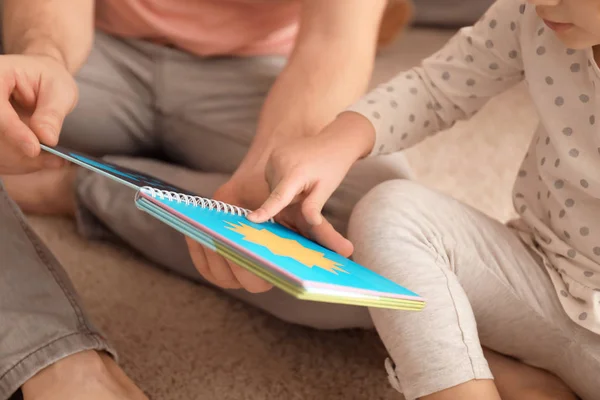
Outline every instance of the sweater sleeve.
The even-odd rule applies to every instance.
[[[515,85],[523,79],[523,66],[519,40],[520,24],[525,8],[524,0],[498,0],[474,26],[461,29],[442,49],[423,61],[421,65],[398,75],[386,83],[377,87],[347,109],[361,114],[370,120],[376,131],[376,141],[370,155],[385,154],[405,149],[438,132],[452,126],[456,121],[466,119],[482,108],[489,99]]]

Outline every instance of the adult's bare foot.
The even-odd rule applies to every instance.
[[[110,356],[91,351],[84,351],[67,357],[44,369],[37,374],[23,385],[22,389],[24,400],[148,400],[147,396],[128,378]]]
[[[507,357],[487,349],[483,351],[495,378],[495,383],[502,400],[577,400],[577,396],[573,392],[563,381],[554,375],[546,371],[526,365],[512,358]]]
[[[74,186],[78,167],[69,164],[63,168],[44,170],[28,174],[20,175],[12,175],[2,176],[1,178],[8,193],[11,197],[21,208],[24,212],[34,214],[73,216],[75,213],[75,190]]]

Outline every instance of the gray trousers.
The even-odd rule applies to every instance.
[[[204,196],[210,196],[234,171],[246,153],[255,131],[258,114],[268,90],[285,63],[283,58],[271,57],[202,59],[173,49],[139,41],[121,40],[98,32],[89,61],[77,76],[80,93],[80,103],[65,121],[60,144],[98,156],[111,155],[112,161],[150,173]],[[30,229],[22,215],[0,188],[0,400],[5,400],[36,372],[60,358],[88,348],[115,352],[87,318],[63,269]],[[81,170],[76,187],[79,206],[77,222],[81,232],[88,237],[118,237],[161,266],[196,281],[205,283],[193,266],[183,238],[180,234],[134,207],[133,190],[98,175]],[[286,321],[322,329],[373,327],[366,308],[299,301],[276,289],[257,296],[238,289],[225,292]],[[344,232],[353,207],[366,192],[381,182],[409,176],[409,171],[401,155],[369,159],[356,165],[326,206],[325,214],[338,230]]]

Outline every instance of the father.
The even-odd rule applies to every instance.
[[[395,18],[380,25],[388,0],[76,0],[3,0],[3,54],[0,58],[0,172],[8,189],[0,189],[0,400],[21,388],[25,399],[141,399],[145,397],[108,355],[114,350],[87,318],[63,269],[30,229],[9,194],[27,212],[64,213],[76,217],[82,233],[88,236],[117,236],[164,267],[195,280],[223,287],[231,294],[283,319],[320,328],[372,326],[366,309],[296,301],[268,285],[256,277],[191,243],[189,253],[182,235],[134,209],[130,190],[98,176],[63,164],[58,160],[40,152],[39,143],[60,144],[99,156],[112,155],[114,161],[143,170],[200,194],[255,209],[268,195],[263,168],[271,150],[292,137],[315,134],[365,90],[371,74],[378,38],[391,36],[379,27],[395,30],[404,23],[407,9],[402,1],[392,1]],[[324,209],[327,220],[313,228],[294,214],[286,216],[288,223],[344,254],[352,250],[342,236],[352,207],[365,192],[382,181],[409,175],[402,157],[370,159],[357,165]]]

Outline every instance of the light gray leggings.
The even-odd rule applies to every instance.
[[[424,311],[416,313],[377,309],[370,310],[373,321],[395,365],[395,370],[389,364],[390,382],[411,400],[475,379],[491,378],[490,370],[481,350],[482,345],[503,354],[513,356],[528,364],[551,371],[561,378],[584,400],[600,399],[600,337],[576,325],[563,311],[550,280],[537,255],[528,249],[511,229],[487,216],[455,200],[410,181],[390,181],[380,185],[363,198],[356,207],[350,222],[349,235],[355,246],[355,257],[357,261],[422,295],[428,300]]]

